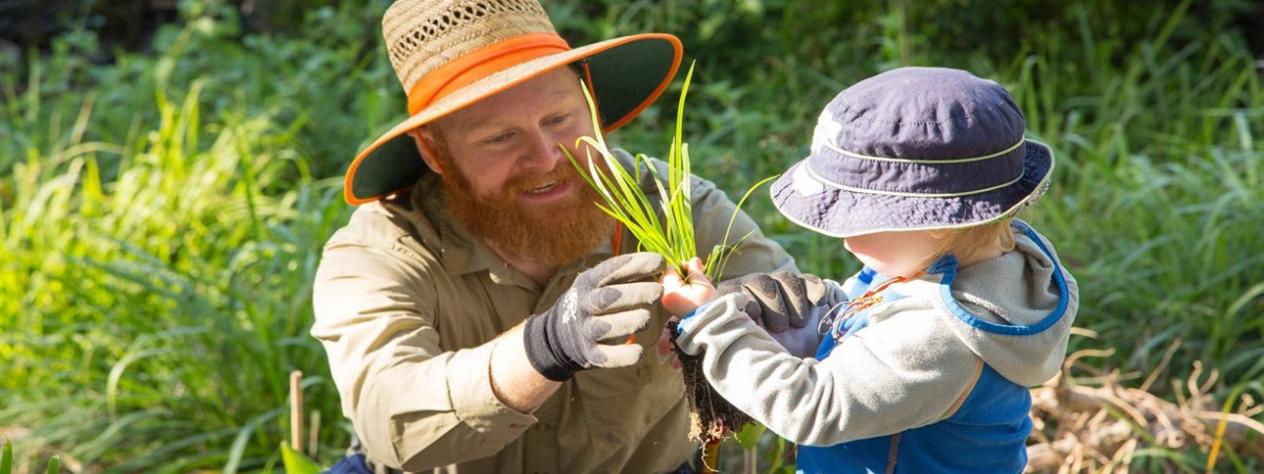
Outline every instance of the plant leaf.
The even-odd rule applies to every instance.
[[[292,449],[287,442],[282,442],[281,447],[282,459],[286,474],[318,474],[324,470],[317,464],[302,454]]]
[[[732,246],[728,246],[728,239],[734,223],[739,212],[742,207],[756,189],[780,176],[780,174],[776,174],[765,178],[754,184],[745,192],[740,200],[736,204],[728,222],[724,236],[719,247],[722,248],[723,255],[716,257],[718,264],[714,266],[710,265],[711,258],[708,258],[708,264],[706,267],[708,278],[714,281],[723,276],[723,269],[732,250],[736,248],[738,243],[745,240],[750,235],[750,231]]]
[[[763,425],[751,422],[743,425],[740,431],[734,436],[741,447],[748,450],[754,449],[757,445],[760,438],[766,429]]]

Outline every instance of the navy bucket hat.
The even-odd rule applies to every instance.
[[[878,232],[962,228],[1007,218],[1035,202],[1048,189],[1054,156],[1047,145],[1024,138],[1025,118],[1008,92],[996,82],[979,78],[967,72],[955,69],[910,67],[890,70],[859,82],[839,93],[825,108],[814,131],[810,153],[781,176],[770,188],[776,208],[795,223],[833,237],[849,237]]]

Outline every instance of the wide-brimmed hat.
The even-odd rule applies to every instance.
[[[383,17],[383,33],[392,65],[407,95],[408,116],[357,154],[346,174],[344,196],[348,203],[359,205],[408,188],[427,171],[411,138],[405,133],[556,68],[578,62],[597,105],[603,130],[611,131],[630,121],[661,94],[673,78],[682,57],[682,45],[674,35],[654,33],[620,37],[573,49],[557,34],[545,11],[536,0],[400,0],[389,6]]]
[[[859,82],[839,93],[825,108],[814,131],[810,153],[781,176],[770,189],[775,206],[792,221],[829,236],[848,237],[884,231],[947,229],[974,226],[1012,216],[1038,199],[1048,187],[1054,158],[1048,146],[1025,138],[1025,118],[1009,93],[996,82],[979,78],[967,72],[955,69],[910,67],[891,70]]]

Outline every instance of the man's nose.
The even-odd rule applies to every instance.
[[[559,162],[567,159],[560,147],[558,138],[544,130],[537,130],[530,134],[531,143],[525,161],[527,167],[543,171],[550,171],[560,164]]]

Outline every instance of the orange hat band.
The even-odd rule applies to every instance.
[[[421,78],[407,94],[409,115],[414,115],[436,101],[458,89],[494,73],[524,62],[541,57],[569,50],[568,44],[558,35],[551,33],[538,33],[519,36],[486,46],[447,63]]]

